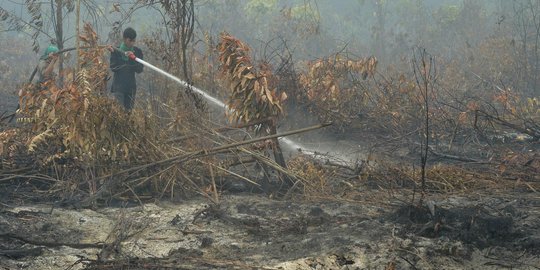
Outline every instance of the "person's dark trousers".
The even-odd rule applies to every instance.
[[[137,88],[135,74],[143,72],[143,65],[131,59],[127,59],[120,50],[116,50],[111,53],[110,64],[110,69],[114,72],[113,81],[111,87],[111,91],[113,95],[122,106],[128,111],[132,110],[134,106],[135,93]],[[133,46],[134,53],[138,59],[143,59],[143,52],[138,48]]]
[[[118,102],[118,103],[122,105],[126,111],[130,111],[132,110],[134,106],[135,94],[135,90],[131,90],[133,91],[125,91],[127,92],[122,91],[114,92],[112,93],[115,98]]]

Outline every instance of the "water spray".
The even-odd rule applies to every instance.
[[[354,163],[355,158],[348,155],[341,149],[336,149],[334,145],[334,148],[329,152],[338,157],[323,157],[323,152],[311,149],[304,146],[292,140],[285,137],[281,137],[278,139],[285,144],[289,150],[298,151],[311,156],[317,159],[326,160],[330,159],[337,163],[344,163],[350,164]],[[231,111],[232,109],[228,107],[225,103],[214,97],[210,95],[201,89],[196,87],[161,69],[141,59],[137,58],[134,54],[130,52],[126,52],[126,55],[131,59],[161,74],[185,87],[188,87],[205,98],[207,100],[227,111]]]
[[[130,54],[130,59],[142,64],[147,67],[169,78],[185,87],[188,87],[194,91],[201,95],[206,99],[219,106],[228,111],[228,107],[221,101],[213,97],[202,90],[176,77],[171,74],[166,72],[159,68],[141,59],[137,58],[134,54]]]
[[[189,87],[190,88],[197,93],[203,96],[204,98],[225,110],[231,110],[225,103],[210,95],[201,89],[194,86],[163,70],[137,57],[131,52],[125,52],[128,58],[137,62],[159,73],[176,82],[185,87]],[[304,147],[297,143],[287,138],[283,137],[279,139],[284,142],[288,147],[294,150],[300,150],[306,153],[313,153],[313,151],[308,150]]]

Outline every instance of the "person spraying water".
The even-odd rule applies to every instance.
[[[122,51],[121,48],[116,49],[111,46],[108,50],[113,50],[117,54],[124,54],[129,60],[134,61],[148,68],[161,74],[185,87],[189,87],[195,92],[202,96],[208,101],[216,105],[225,110],[231,110],[225,103],[210,95],[201,89],[194,86],[165,71],[145,61],[137,56],[138,55],[131,51]],[[281,138],[280,140],[293,150],[308,150],[302,146],[295,142],[287,138]]]
[[[185,87],[191,87],[191,89],[205,98],[205,99],[222,108],[225,110],[230,110],[227,105],[223,102],[208,94],[204,91],[192,85],[191,85],[175,76],[137,57],[133,52],[128,51],[124,53],[129,59],[137,62],[159,73],[180,84]],[[281,141],[288,145],[291,149],[296,150],[302,150],[306,151],[307,149],[300,145],[287,138],[281,138]]]
[[[134,105],[137,87],[136,82],[135,73],[141,73],[143,70],[143,65],[133,60],[136,59],[143,59],[143,53],[141,49],[135,46],[137,34],[133,28],[129,27],[123,31],[123,41],[118,48],[114,49],[111,45],[108,49],[111,53],[110,60],[110,68],[114,74],[113,78],[113,82],[111,87],[111,91],[116,100],[123,106],[126,111],[131,111]]]

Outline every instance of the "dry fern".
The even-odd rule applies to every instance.
[[[54,135],[53,131],[49,128],[43,132],[33,137],[28,146],[28,152],[31,153],[35,152],[39,145],[46,143],[46,141],[50,138],[54,136]]]
[[[283,103],[287,98],[286,92],[280,92],[276,89],[272,87],[272,82],[270,81],[271,73],[269,68],[258,71],[251,62],[249,54],[250,48],[237,39],[225,33],[221,34],[221,41],[218,45],[219,57],[222,72],[230,82],[231,88],[231,94],[228,102],[229,112],[229,118],[231,122],[240,122],[245,123],[270,117],[275,117],[280,116],[283,112]]]

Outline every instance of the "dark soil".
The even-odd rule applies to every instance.
[[[400,204],[353,202],[327,201],[309,202],[282,201],[267,199],[261,194],[223,195],[219,206],[209,204],[203,200],[192,200],[181,203],[163,203],[125,208],[107,208],[94,210],[72,210],[59,208],[50,212],[50,207],[23,207],[7,208],[0,212],[1,250],[20,251],[13,256],[0,252],[0,269],[65,269],[73,264],[75,269],[393,269],[473,269],[538,269],[540,265],[539,241],[540,237],[540,198],[532,194],[440,198],[430,197],[421,208]],[[387,198],[384,194],[380,194],[381,199]]]

